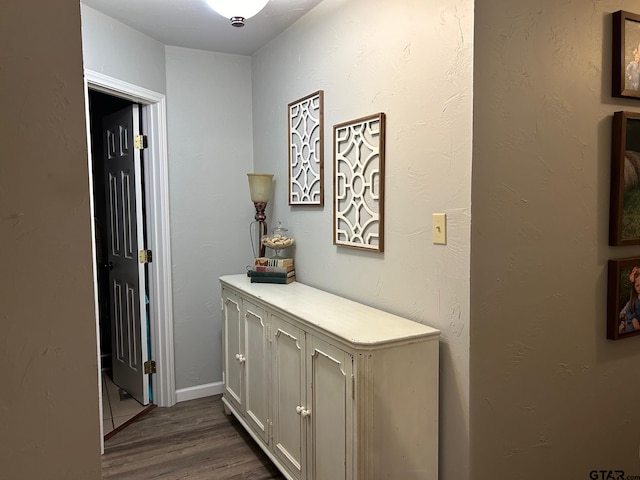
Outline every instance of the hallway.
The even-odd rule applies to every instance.
[[[285,479],[235,418],[224,414],[220,395],[177,403],[172,407],[155,409],[105,442],[105,452],[102,458],[102,478],[135,480],[158,479],[173,480],[184,478],[195,480],[242,480]]]

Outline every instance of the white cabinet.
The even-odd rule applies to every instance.
[[[274,410],[273,449],[274,453],[295,479],[305,478],[345,480],[353,478],[352,456],[347,448],[353,441],[353,356],[273,314],[271,318],[273,327],[273,400]]]
[[[224,324],[224,404],[240,421],[287,478],[294,480],[437,479],[438,405],[438,331],[420,324],[296,282],[286,285],[251,283],[244,274],[221,277]]]
[[[304,434],[306,419],[310,413],[305,408],[305,382],[305,335],[303,330],[293,325],[272,316],[272,328],[274,332],[272,369],[273,379],[273,451],[278,460],[291,474],[295,478],[304,478],[303,474],[306,464]]]
[[[353,356],[310,334],[307,338],[307,366],[306,403],[304,407],[310,414],[307,421],[307,464],[308,478],[349,480],[354,478],[353,454],[351,450],[354,441],[353,426],[353,412],[355,408],[355,400],[353,394]]]
[[[245,420],[263,441],[268,441],[269,404],[268,400],[269,376],[268,361],[269,351],[267,343],[267,316],[264,310],[246,299],[227,291],[224,300],[223,318],[224,322],[223,362],[224,366],[224,396],[237,410],[243,413]]]

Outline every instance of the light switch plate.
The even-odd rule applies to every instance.
[[[446,213],[433,213],[433,244],[446,244]]]

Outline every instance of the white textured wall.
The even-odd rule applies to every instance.
[[[166,47],[167,108],[172,259],[176,388],[180,389],[222,381],[220,290],[218,277],[225,274],[242,272],[251,256],[248,229],[254,209],[250,201],[246,173],[252,172],[251,58],[244,56],[228,55],[175,47]]]
[[[472,469],[474,479],[541,479],[636,478],[640,473],[640,426],[639,336],[611,342],[606,339],[607,259],[640,256],[640,247],[608,247],[611,116],[617,110],[640,111],[638,100],[611,98],[611,13],[621,9],[640,13],[638,1],[560,2],[549,0],[495,0],[476,3],[474,88],[473,207],[471,299],[471,395]],[[591,470],[623,470],[624,476],[608,473],[591,476]]]
[[[473,1],[434,1],[326,0],[252,58],[255,170],[276,174],[275,190],[268,213],[272,226],[280,219],[297,239],[295,252],[297,280],[441,329],[441,480],[463,479],[468,477],[470,182],[471,157]],[[386,156],[385,253],[377,254],[332,245],[332,125],[378,112],[387,113]],[[325,208],[287,206],[287,104],[319,89],[325,91]],[[432,245],[431,213],[444,211],[448,218],[448,246]],[[407,381],[421,372],[406,371]]]
[[[85,5],[81,5],[81,12],[84,68],[157,92],[162,93],[166,92],[164,45],[137,31]]]

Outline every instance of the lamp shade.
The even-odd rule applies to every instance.
[[[254,16],[264,8],[268,2],[268,0],[207,0],[207,2],[211,8],[224,17],[230,19],[236,17],[247,19]]]
[[[271,194],[273,174],[247,174],[249,183],[251,201],[255,203],[257,202],[268,203]]]

